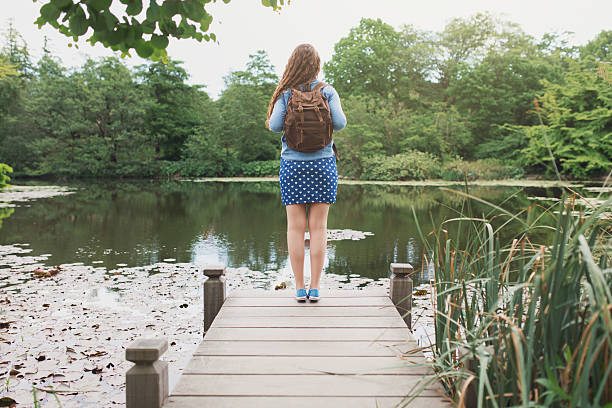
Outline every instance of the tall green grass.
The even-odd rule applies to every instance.
[[[596,208],[577,212],[571,196],[548,208],[533,205],[517,215],[470,195],[466,185],[466,192],[452,192],[464,196],[465,200],[457,218],[443,222],[435,231],[421,236],[435,270],[434,291],[436,312],[433,375],[429,380],[441,380],[448,394],[458,406],[477,407],[539,406],[562,407],[612,407],[612,271],[610,257],[612,253],[612,196]],[[472,210],[473,199],[487,204],[492,211],[488,214],[475,215]],[[520,232],[507,242],[500,242],[500,232],[510,227],[516,232],[518,224]],[[537,243],[531,239],[544,229],[549,231],[550,241]]]

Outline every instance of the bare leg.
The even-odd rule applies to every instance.
[[[304,238],[307,221],[306,220],[306,204],[293,204],[286,206],[287,218],[287,241],[291,266],[295,277],[296,289],[301,289],[305,288],[304,275],[304,258],[305,254],[304,243]]]
[[[320,280],[325,258],[327,239],[327,219],[330,204],[326,203],[312,203],[309,208],[308,221],[308,226],[310,234],[310,254],[311,272],[310,289],[319,289],[320,285]]]

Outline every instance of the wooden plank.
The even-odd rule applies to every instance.
[[[333,290],[324,288],[320,290],[321,296],[326,298],[333,297],[388,297],[389,293],[387,289],[377,288],[372,288],[361,290]],[[295,290],[291,289],[277,290],[250,289],[248,290],[235,290],[229,293],[228,296],[235,297],[285,297],[294,299],[295,295]]]
[[[411,334],[407,327],[399,328],[387,328],[383,329],[375,328],[319,328],[315,330],[308,328],[231,328],[213,327],[207,333],[205,339],[210,340],[258,341],[293,341],[297,340],[308,341],[386,341],[395,342],[408,341],[412,339]]]
[[[297,360],[292,356],[195,356],[184,370],[183,375],[212,374],[315,374],[327,375],[334,374],[340,375],[357,374],[391,375],[395,374],[418,375],[425,375],[431,372],[423,356],[418,362],[413,359],[403,359],[391,356],[387,357],[308,357]]]
[[[313,396],[291,397],[188,397],[170,396],[163,408],[285,408],[289,407],[294,408],[394,408],[399,407],[404,399],[396,397],[323,397]],[[418,397],[405,406],[412,408],[419,408],[449,407],[453,406],[440,397]]]
[[[251,317],[264,316],[268,317],[281,316],[307,316],[318,317],[365,316],[398,316],[397,308],[390,306],[378,306],[348,307],[338,306],[336,307],[276,307],[223,307],[216,318],[237,317]]]
[[[362,342],[324,341],[317,342],[307,341],[254,341],[250,342],[240,341],[215,341],[206,339],[200,343],[194,355],[244,355],[279,356],[392,356],[410,352],[418,348],[416,342],[412,340],[407,342],[396,343],[392,342],[374,342],[366,341]]]
[[[408,393],[421,394],[408,406],[418,408],[451,407],[442,397],[443,389],[438,383],[424,389],[414,388],[431,371],[424,357],[386,292],[380,291],[322,291],[323,298],[317,303],[296,303],[292,291],[234,291],[226,300],[215,321],[196,351],[164,407],[169,408],[213,407],[217,408],[266,407],[318,408],[335,407],[396,407]]]
[[[296,328],[301,327],[314,329],[328,327],[336,327],[359,328],[366,327],[389,328],[394,327],[401,328],[406,326],[403,320],[398,315],[391,317],[325,317],[325,318],[305,316],[293,317],[238,317],[216,318],[211,327],[261,327],[259,328],[291,327]]]
[[[397,397],[403,397],[407,395],[415,395],[415,391],[410,392],[417,386],[422,377],[418,375],[276,375],[213,375],[183,375],[170,395],[177,396],[197,396],[201,395],[216,396],[285,396],[289,397],[310,396],[363,396],[378,397],[382,396]],[[434,390],[424,389],[418,394],[422,396],[439,396]]]
[[[229,297],[225,300],[223,308],[236,306],[249,307],[276,307],[280,306],[291,307],[300,307],[304,308],[308,307],[361,306],[393,306],[389,297],[359,297],[333,298],[322,298],[317,302],[308,302],[298,303],[294,298],[274,297],[242,298],[243,297]]]

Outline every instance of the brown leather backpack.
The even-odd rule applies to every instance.
[[[322,82],[318,82],[309,92],[310,87],[310,83],[303,85],[304,92],[297,87],[292,89],[292,93],[287,105],[284,126],[287,145],[294,150],[302,152],[313,152],[321,149],[327,145],[332,141],[333,125],[329,105],[326,97],[322,95],[321,89],[328,85]],[[339,157],[334,143],[333,148],[337,159]]]

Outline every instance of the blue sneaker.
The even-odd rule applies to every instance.
[[[320,299],[319,294],[319,289],[310,289],[308,292],[308,297],[311,302],[315,302],[319,300]]]
[[[298,289],[296,295],[296,300],[299,302],[305,302],[307,297],[307,294],[306,289]]]

